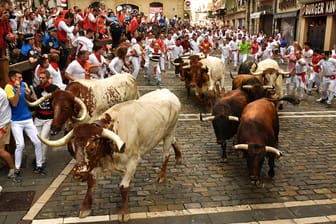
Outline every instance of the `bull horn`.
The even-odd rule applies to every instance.
[[[46,100],[52,97],[52,93],[50,93],[48,94],[44,96],[43,96],[35,101],[34,102],[30,102],[26,100],[26,104],[27,102],[28,106],[33,107],[37,106]]]
[[[263,74],[263,71],[258,71],[254,72],[250,70],[250,72],[253,76],[254,75],[258,76]]]
[[[181,68],[185,69],[190,68],[190,64],[186,65]]]
[[[60,139],[56,140],[52,140],[44,139],[42,136],[38,135],[37,135],[40,140],[40,141],[49,146],[53,147],[57,147],[62,146],[68,143],[72,137],[73,135],[73,131],[72,129],[69,133]]]
[[[101,134],[101,136],[109,139],[115,142],[118,148],[119,152],[123,153],[124,151],[125,143],[117,134],[112,131],[108,129],[104,128]]]
[[[263,89],[274,89],[274,87],[270,85],[263,85]]]
[[[253,85],[243,85],[242,88],[245,89],[252,89],[253,87]]]
[[[248,150],[248,144],[236,144],[238,145],[234,145],[233,148],[233,149],[240,150],[238,149],[243,150]]]
[[[175,63],[174,60],[176,59],[171,59],[170,61],[172,65],[177,66],[178,66],[183,63]]]
[[[82,100],[80,98],[76,97],[74,99],[75,103],[79,104],[81,108],[80,112],[79,113],[79,117],[74,117],[72,118],[78,121],[83,121],[87,115],[87,110],[86,106]]]
[[[231,121],[235,121],[239,122],[239,118],[235,116],[228,116],[228,119]]]
[[[211,121],[215,119],[215,116],[209,116],[205,118],[204,119],[201,112],[200,115],[200,121]]]
[[[270,152],[275,154],[279,157],[283,156],[282,155],[282,152],[279,150],[273,147],[269,146],[265,146],[265,148],[266,152]]]

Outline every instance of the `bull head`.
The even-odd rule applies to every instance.
[[[78,137],[78,134],[74,137],[81,139],[80,142],[82,142],[86,139],[88,143],[90,137],[97,136],[108,139],[114,142],[118,148],[118,152],[123,153],[124,151],[125,144],[121,138],[116,134],[112,131],[108,129],[100,127],[100,135],[98,131],[97,135],[96,133],[91,136],[88,135],[90,134],[85,134],[90,132],[94,128],[86,126],[90,125],[88,126],[93,125],[95,124],[82,124],[78,126],[77,126],[66,135],[65,136],[58,140],[48,140],[43,138],[42,136],[38,135],[38,138],[45,144],[52,147],[58,147],[62,146],[66,144],[73,139],[74,135],[74,129],[76,133],[80,133],[79,135],[84,135]],[[78,130],[82,130],[84,125],[85,125],[85,128],[86,132],[82,131],[78,131]],[[75,143],[74,147],[75,149],[77,145]]]
[[[271,165],[270,166],[269,174],[272,178],[274,175],[274,154],[278,157],[282,156],[282,152],[275,148],[270,146],[266,146],[258,144],[239,144],[233,146],[233,149],[239,150],[243,150],[247,153],[245,153],[247,161],[247,164],[249,172],[250,180],[255,183],[255,184],[259,182],[260,178],[260,174],[264,160],[266,156],[266,153],[270,153],[273,154],[273,157],[268,159],[273,160],[273,164]]]
[[[82,121],[87,117],[88,111],[87,113],[87,108],[83,101],[79,98],[74,96],[71,92],[67,91],[58,90],[53,93],[53,100],[52,104],[54,111],[54,116],[53,121],[51,126],[51,130],[56,132],[60,130],[62,126],[68,119],[72,118],[77,121]],[[79,111],[75,117],[77,107],[75,105],[79,105]]]

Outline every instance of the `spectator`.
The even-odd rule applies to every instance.
[[[32,117],[28,107],[25,101],[26,98],[30,99],[31,92],[26,83],[22,82],[22,75],[19,71],[11,70],[9,73],[9,81],[5,87],[5,90],[11,106],[12,124],[12,128],[11,130],[16,142],[15,157],[15,164],[14,181],[19,182],[22,180],[21,173],[21,167],[23,150],[25,146],[23,132],[29,137],[33,144],[35,149],[36,165],[34,172],[42,175],[46,174],[42,166],[42,144],[37,137],[38,131],[34,125]]]
[[[5,145],[9,144],[10,138],[10,130],[11,126],[10,122],[11,118],[11,110],[8,99],[7,98],[6,93],[0,86],[0,157],[6,162],[9,167],[8,179],[9,178],[13,178],[14,176],[14,162],[12,157],[5,149]]]
[[[88,79],[89,75],[89,65],[87,61],[89,58],[89,54],[91,54],[87,51],[79,51],[78,54],[77,59],[72,61],[68,66],[65,71],[65,78],[67,78],[71,83],[71,81],[75,81],[77,79]]]
[[[123,72],[121,71],[129,72],[129,70],[126,65],[126,57],[128,49],[127,47],[121,46],[123,47],[118,47],[116,50],[116,57],[113,58],[110,63],[109,66],[110,71],[112,75],[113,75]]]
[[[104,51],[103,47],[101,46],[95,45],[93,48],[94,52],[89,55],[90,69],[90,74],[91,78],[96,79],[104,79],[104,78],[106,71],[106,66],[107,62],[103,55]],[[93,74],[93,78],[92,76]]]
[[[50,98],[38,105],[35,111],[35,116],[34,123],[40,136],[45,139],[49,139],[49,135],[51,127],[51,125],[53,117],[53,111],[51,102]],[[59,88],[51,83],[51,77],[49,71],[45,70],[41,70],[39,76],[39,85],[33,88],[37,99],[41,98],[41,97],[46,95],[55,91]],[[44,169],[45,169],[47,150],[48,146],[44,144],[42,144],[42,165]]]

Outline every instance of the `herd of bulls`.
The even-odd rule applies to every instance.
[[[128,195],[130,182],[143,155],[150,151],[161,142],[163,142],[163,162],[161,170],[157,178],[158,183],[164,181],[171,147],[174,149],[176,163],[182,162],[182,155],[175,139],[175,132],[181,107],[180,100],[168,89],[155,90],[140,97],[134,77],[124,72],[103,80],[78,80],[70,83],[64,91],[58,90],[30,104],[34,106],[51,97],[54,110],[54,117],[52,125],[52,132],[59,132],[66,123],[67,134],[59,140],[48,140],[40,137],[41,141],[50,146],[55,147],[68,144],[68,149],[77,161],[73,170],[74,179],[87,182],[87,191],[80,210],[79,217],[85,217],[91,214],[93,189],[99,176],[117,172],[124,173],[120,185],[122,203],[119,213],[119,221],[125,221],[129,220]],[[186,84],[189,95],[192,88],[199,100],[207,96],[210,100],[214,95],[217,100],[213,108],[213,115],[205,118],[201,116],[201,120],[212,120],[218,144],[222,147],[224,160],[226,157],[226,141],[236,134],[237,138],[233,148],[242,151],[247,160],[250,179],[256,183],[260,180],[260,171],[265,157],[269,157],[269,176],[274,177],[274,159],[282,154],[277,148],[279,125],[276,102],[287,100],[293,103],[299,103],[295,98],[287,96],[283,97],[281,93],[282,76],[286,74],[273,59],[260,62],[253,70],[249,65],[249,74],[239,75],[233,79],[233,90],[225,93],[224,84],[225,65],[218,58],[207,56],[196,55],[186,58],[180,58],[173,63],[179,71]]]

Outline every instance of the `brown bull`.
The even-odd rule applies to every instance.
[[[250,180],[256,183],[260,181],[260,173],[265,157],[268,157],[269,170],[267,174],[271,177],[275,176],[274,167],[275,158],[282,155],[280,151],[276,148],[278,144],[279,122],[277,110],[274,104],[267,99],[264,98],[257,100],[250,103],[245,107],[242,113],[237,133],[237,144],[233,148],[244,152],[247,162]]]

